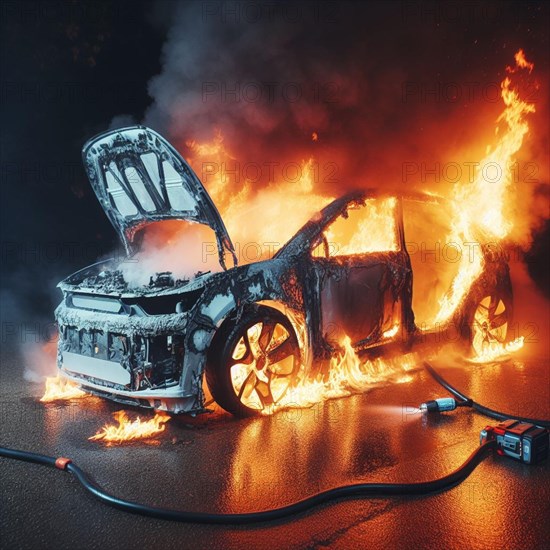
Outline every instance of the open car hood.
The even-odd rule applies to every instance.
[[[141,125],[100,133],[85,144],[82,152],[84,164],[90,181],[99,201],[124,244],[127,253],[131,255],[139,251],[144,232],[138,231],[153,222],[172,219],[192,221],[209,226],[216,234],[220,264],[226,270],[225,254],[229,252],[236,266],[237,262],[234,248],[220,215],[203,185],[187,163],[167,141],[154,131]]]

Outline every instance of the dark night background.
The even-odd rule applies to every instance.
[[[62,273],[90,262],[114,246],[114,235],[89,186],[80,161],[80,148],[88,137],[105,129],[116,114],[129,111],[140,116],[151,101],[147,94],[147,80],[161,69],[160,54],[164,30],[151,21],[151,4],[143,2],[123,2],[115,4],[103,2],[7,2],[2,4],[2,118],[1,148],[2,298],[2,315],[13,322],[19,313],[28,321],[36,311],[43,319],[54,304],[51,288]]]
[[[278,4],[277,10],[266,16],[268,3],[252,3],[264,13],[256,22],[257,11],[211,15],[221,8],[217,2],[2,2],[1,176],[2,316],[6,322],[49,320],[58,297],[54,284],[63,276],[103,256],[118,246],[112,229],[87,182],[80,160],[81,145],[91,136],[118,123],[145,122],[174,140],[181,150],[185,139],[209,139],[220,126],[244,162],[264,158],[267,149],[290,159],[294,150],[311,154],[310,130],[320,130],[319,156],[338,161],[346,177],[364,163],[398,178],[402,160],[448,158],[452,147],[460,148],[479,136],[478,126],[490,137],[501,104],[484,105],[480,98],[407,104],[402,101],[402,82],[500,81],[519,46],[535,62],[537,75],[543,85],[532,127],[538,138],[523,148],[543,167],[536,190],[538,206],[543,212],[528,258],[530,271],[539,286],[548,296],[547,148],[548,22],[547,2],[504,2],[428,3],[406,2]],[[221,81],[337,81],[341,91],[337,104],[306,105],[297,112],[293,105],[252,105],[206,104],[199,99],[202,82]],[[488,113],[473,125],[468,122],[472,112]]]

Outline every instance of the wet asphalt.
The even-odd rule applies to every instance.
[[[412,408],[423,400],[447,395],[421,367],[412,373],[410,382],[376,387],[363,394],[322,403],[307,409],[280,412],[274,416],[239,420],[219,411],[193,419],[183,416],[170,421],[165,432],[151,441],[112,446],[87,439],[123,407],[91,396],[72,401],[44,404],[38,401],[43,387],[23,380],[23,359],[16,346],[4,345],[1,358],[1,444],[44,454],[70,457],[108,491],[124,498],[164,507],[200,511],[233,512],[258,510],[288,504],[318,491],[349,483],[375,481],[392,482],[422,481],[441,476],[460,465],[478,445],[479,431],[492,421],[464,409],[427,419]],[[107,507],[85,492],[71,476],[56,470],[0,458],[1,488],[1,548],[121,548],[323,548],[327,546],[338,548],[543,548],[549,540],[550,494],[550,462],[534,467],[490,456],[463,484],[445,493],[424,497],[340,501],[278,523],[239,527],[180,524],[132,515]],[[550,379],[548,359],[522,357],[521,352],[512,362],[479,366],[454,364],[441,357],[433,363],[449,381],[484,404],[516,414],[550,419]],[[131,416],[140,411],[125,408]]]

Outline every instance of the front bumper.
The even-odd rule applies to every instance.
[[[126,405],[165,411],[176,414],[183,413],[188,413],[192,414],[201,412],[204,410],[201,406],[197,406],[198,401],[197,396],[182,396],[180,387],[173,390],[154,390],[132,391],[114,390],[99,384],[92,382],[91,380],[75,374],[61,367],[59,369],[62,376],[77,385],[84,391],[100,397],[109,399],[116,402]]]
[[[185,384],[184,361],[185,357],[184,336],[188,320],[186,313],[149,316],[142,316],[94,311],[75,308],[62,303],[56,310],[56,318],[60,331],[58,347],[58,366],[62,375],[87,391],[122,403],[177,413],[202,411],[203,401],[201,384]]]

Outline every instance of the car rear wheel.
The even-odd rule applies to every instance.
[[[210,353],[206,371],[206,380],[212,395],[218,404],[231,413],[241,416],[249,416],[260,413],[281,402],[289,389],[295,383],[300,367],[300,351],[297,337],[290,321],[279,311],[263,306],[258,306],[243,313],[239,320],[227,322],[220,330]]]
[[[471,326],[471,334],[470,338],[472,351],[476,356],[481,356],[490,351],[505,343],[511,329],[512,315],[512,302],[510,297],[504,293],[495,291],[480,298],[472,310],[470,328]]]

